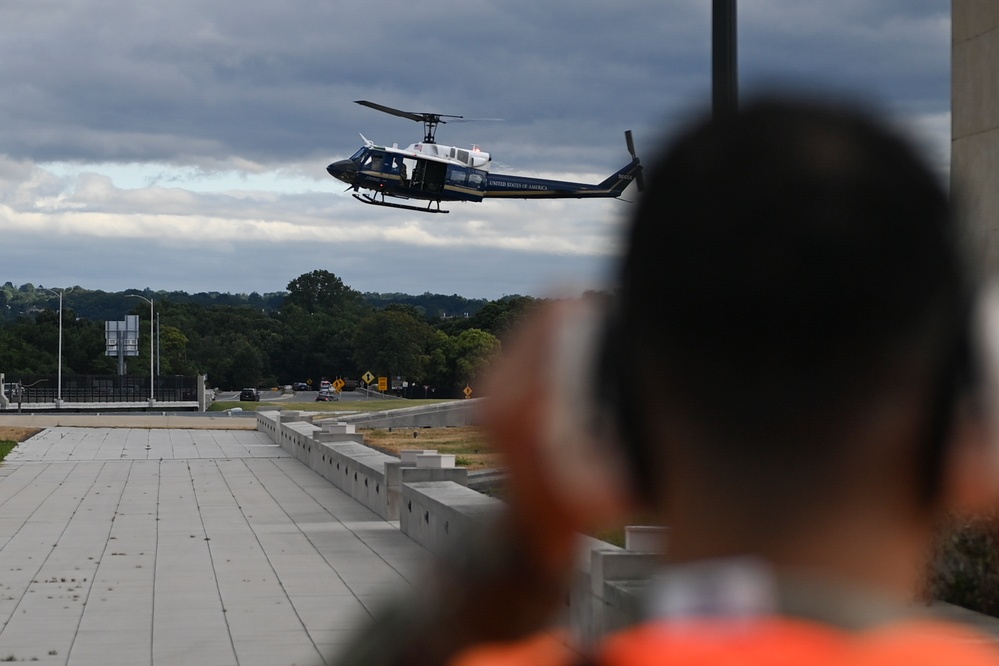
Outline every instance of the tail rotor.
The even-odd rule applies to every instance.
[[[635,175],[636,184],[639,191],[640,192],[644,191],[645,186],[642,167],[636,153],[631,130],[626,130],[625,133],[626,142],[628,151],[635,162],[639,162],[639,167]]]

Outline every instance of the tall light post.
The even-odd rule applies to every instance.
[[[713,0],[712,7],[712,82],[713,112],[716,120],[734,114],[738,109],[738,69],[737,46],[738,39],[737,16],[737,0]]]
[[[150,307],[150,396],[149,403],[152,407],[155,401],[154,388],[154,331],[153,300],[137,294],[126,294],[125,297],[131,297],[138,298],[149,303]]]
[[[58,292],[52,289],[43,288],[44,290],[57,295],[59,299],[58,320],[58,351],[57,390],[56,407],[62,407],[61,387],[62,389],[62,353],[63,331],[63,297],[66,290]]]

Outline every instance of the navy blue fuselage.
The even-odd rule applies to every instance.
[[[327,168],[329,174],[351,186],[356,191],[360,188],[369,189],[386,196],[433,201],[481,201],[484,197],[529,199],[618,197],[642,169],[638,157],[597,185],[503,174],[492,174],[485,170],[453,163],[440,159],[431,159],[398,150],[369,145],[358,150],[351,158],[330,164]]]

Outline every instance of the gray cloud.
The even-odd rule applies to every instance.
[[[131,239],[87,242],[85,252],[74,237],[7,236],[0,261],[0,274],[17,285],[28,282],[53,287],[80,285],[90,289],[118,290],[149,287],[155,290],[216,291],[239,293],[282,291],[291,279],[317,268],[333,271],[352,287],[362,291],[418,293],[457,293],[467,297],[497,298],[504,295],[530,292],[540,296],[562,286],[575,291],[601,286],[611,269],[612,257],[559,254],[548,255],[504,249],[425,247],[389,242],[363,242],[340,245],[295,242],[278,245],[234,239],[179,244]]]
[[[322,0],[126,3],[115,0],[38,0],[0,5],[0,233],[0,280],[196,289],[199,278],[227,291],[273,291],[334,255],[362,281],[386,290],[468,291],[467,295],[542,291],[557,269],[595,280],[616,241],[624,204],[492,203],[452,207],[452,215],[432,217],[360,206],[323,172],[328,161],[351,154],[360,142],[358,131],[377,141],[407,143],[420,137],[420,126],[352,104],[366,98],[408,110],[505,118],[504,122],[447,124],[438,133],[442,143],[479,144],[494,155],[497,170],[543,173],[587,180],[600,179],[628,160],[621,132],[633,128],[641,155],[650,158],[658,141],[709,98],[710,4],[704,0],[582,0],[557,6],[532,0],[383,0],[377,4]],[[942,172],[946,170],[949,103],[949,3],[945,0],[803,3],[792,0],[758,0],[740,4],[741,79],[747,94],[776,84],[864,99],[884,109],[915,135]],[[289,169],[314,176],[314,182],[286,192],[255,192],[251,186],[207,193],[196,188],[188,172],[266,174]],[[113,181],[105,165],[160,165],[163,174],[131,189]],[[50,169],[50,162],[79,165],[76,174]],[[431,279],[419,266],[439,264]]]
[[[375,17],[370,6],[359,2],[209,3],[182,0],[164,5],[78,0],[47,9],[43,3],[0,8],[0,83],[7,92],[0,104],[0,148],[15,156],[36,159],[176,160],[237,155],[256,161],[284,161],[350,150],[358,130],[404,141],[418,134],[418,128],[349,104],[354,98],[374,98],[403,108],[505,118],[503,126],[449,126],[454,142],[482,141],[505,148],[536,144],[515,153],[525,164],[556,165],[544,155],[563,156],[567,145],[594,166],[627,126],[646,130],[660,125],[664,114],[705,98],[708,87],[710,18],[706,1],[575,2],[558,8],[529,1],[417,3],[383,0]],[[931,27],[947,16],[947,2],[802,3],[770,1],[741,4],[742,76],[747,83],[789,77],[817,88],[832,85],[888,98],[884,102],[921,106],[940,97],[947,83],[947,33]]]

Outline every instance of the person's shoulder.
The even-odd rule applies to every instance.
[[[917,620],[894,623],[875,630],[854,632],[811,621],[784,617],[770,617],[742,621],[716,620],[647,623],[609,636],[593,654],[583,654],[570,646],[566,636],[545,632],[517,642],[483,644],[464,651],[450,662],[448,666],[581,666],[588,663],[597,666],[659,666],[665,662],[673,666],[802,666],[999,666],[999,644],[991,637],[960,625],[941,621]]]
[[[464,651],[449,662],[449,666],[576,666],[585,662],[580,653],[569,646],[568,636],[562,633],[543,632],[519,641],[482,644]]]
[[[931,620],[915,620],[895,624],[860,635],[854,642],[857,655],[864,658],[857,664],[905,664],[909,666],[920,666],[934,664],[958,664],[962,666],[999,665],[999,643],[995,638],[965,626],[950,622]]]
[[[650,623],[613,635],[606,640],[596,660],[601,666],[650,666],[668,661],[672,666],[721,666],[731,664],[742,666],[786,666],[804,664],[811,666],[919,666],[959,664],[963,666],[999,666],[999,645],[990,637],[967,628],[946,622],[924,620],[900,622],[871,631],[853,632],[806,620],[775,617],[745,621],[698,621]]]

